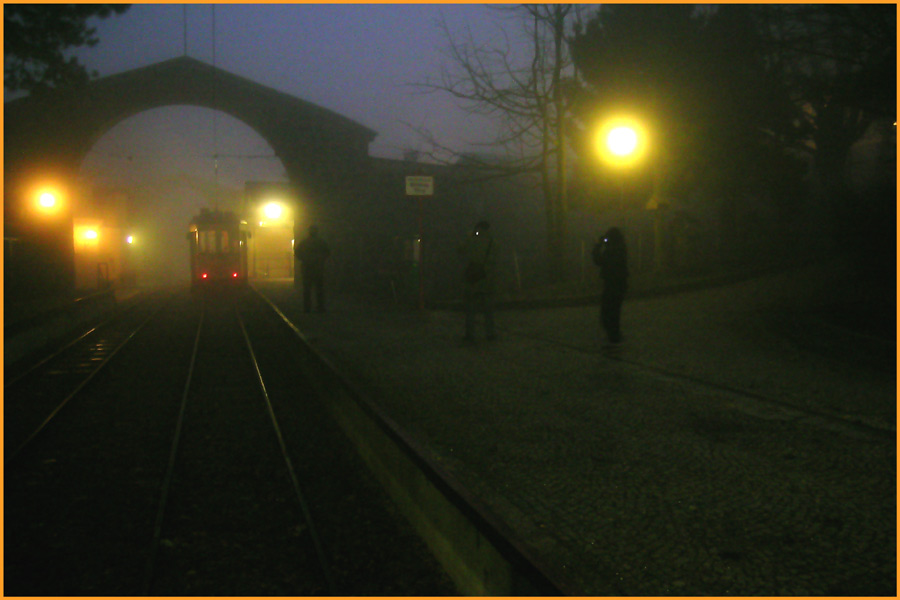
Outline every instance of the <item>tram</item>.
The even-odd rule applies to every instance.
[[[247,224],[232,212],[206,209],[201,209],[201,213],[192,219],[187,236],[189,244],[191,276],[191,284],[194,289],[207,286],[238,285],[246,284],[248,271],[247,250],[249,232]]]

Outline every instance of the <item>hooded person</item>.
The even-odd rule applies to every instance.
[[[296,245],[294,250],[295,256],[300,262],[300,270],[302,283],[304,312],[311,312],[313,292],[315,292],[316,307],[318,312],[325,312],[324,295],[324,283],[325,263],[331,254],[326,242],[319,237],[317,226],[310,226],[307,238]]]
[[[496,334],[493,317],[493,298],[495,282],[496,249],[488,221],[479,221],[460,250],[466,264],[464,275],[464,298],[466,315],[464,340],[469,343],[474,342],[474,325],[476,312],[480,312],[484,315],[486,335],[487,339],[492,340],[496,338]]]
[[[603,289],[601,297],[600,320],[610,343],[617,344],[622,341],[621,326],[621,308],[627,291],[628,283],[627,248],[623,234],[619,228],[615,227],[609,229],[593,248],[592,255],[594,261],[600,268],[600,275],[603,282]]]

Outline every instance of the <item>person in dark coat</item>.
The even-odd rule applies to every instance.
[[[628,272],[627,259],[627,250],[624,237],[619,228],[613,227],[597,242],[592,251],[593,260],[600,268],[600,273],[603,285],[600,314],[601,322],[609,341],[614,344],[622,342],[621,325],[621,309],[627,289]]]
[[[324,281],[325,263],[330,255],[330,250],[326,242],[319,237],[317,226],[310,226],[308,233],[308,237],[294,247],[294,255],[300,262],[300,268],[303,291],[303,304],[305,312],[311,312],[313,291],[315,291],[316,307],[318,312],[325,312],[324,289]]]
[[[493,315],[493,296],[494,292],[497,249],[491,234],[490,225],[487,221],[479,221],[465,243],[459,250],[467,265],[464,274],[465,332],[464,343],[474,343],[474,325],[476,312],[483,312],[487,340],[497,339]]]

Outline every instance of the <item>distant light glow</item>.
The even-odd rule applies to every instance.
[[[76,253],[89,252],[95,252],[100,249],[102,228],[100,223],[90,220],[75,219],[73,226],[73,235],[74,249]]]
[[[208,274],[206,273],[202,273],[201,277],[202,279],[206,279],[208,278]]]
[[[52,208],[56,205],[56,196],[49,192],[44,192],[39,195],[38,202],[40,206],[47,209]]]
[[[274,220],[281,218],[284,211],[283,207],[280,203],[274,202],[270,202],[264,206],[263,211],[264,214],[267,219]]]
[[[236,272],[234,272],[232,276],[234,277],[232,278],[238,278],[238,273]]]
[[[133,244],[134,242],[134,238],[132,235],[128,235],[126,238],[126,242],[129,244]]]

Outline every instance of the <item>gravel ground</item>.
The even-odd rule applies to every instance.
[[[601,344],[596,307],[501,312],[497,317],[501,340],[469,347],[461,345],[462,314],[451,312],[410,313],[337,297],[327,315],[292,315],[317,347],[374,396],[383,409],[432,451],[436,459],[513,528],[560,576],[591,595],[894,595],[896,588],[896,376],[884,357],[894,351],[880,340],[810,324],[809,316],[839,300],[832,294],[834,279],[828,269],[810,268],[720,288],[625,303],[625,345],[614,349]],[[296,303],[289,286],[271,286],[288,312]],[[847,336],[854,341],[851,352],[821,351],[839,346]]]

